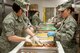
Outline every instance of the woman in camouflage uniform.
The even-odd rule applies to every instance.
[[[72,42],[73,36],[74,38],[75,29],[77,25],[77,23],[74,18],[73,18],[71,14],[74,10],[74,8],[70,7],[65,8],[67,9],[64,8],[63,12],[62,10],[62,18],[64,18],[64,20],[63,20],[61,25],[59,29],[57,30],[55,38],[56,40],[60,41],[65,51],[65,53],[76,53],[76,45],[73,43]]]
[[[32,25],[34,26],[38,26],[41,22],[40,18],[39,17],[39,12],[37,11],[35,11],[34,15],[32,17]]]
[[[12,12],[6,16],[4,20],[3,21],[3,28],[2,33],[0,37],[0,53],[7,53],[12,50],[15,46],[19,44],[19,42],[24,41],[31,42],[31,40],[27,38],[25,38],[25,34],[27,33],[31,36],[34,40],[35,41],[39,43],[39,40],[35,35],[29,28],[29,22],[27,18],[24,13],[24,12],[26,9],[26,8],[29,4],[27,1],[28,0],[15,0],[15,2],[12,7],[13,11],[14,12]],[[27,6],[26,6],[26,5],[27,5]],[[26,33],[25,33],[25,32],[26,32]]]
[[[53,37],[55,34],[55,39],[56,41],[60,41],[65,51],[65,53],[76,53],[77,51],[75,42],[73,42],[73,39],[76,27],[77,27],[77,23],[75,19],[73,18],[71,14],[74,10],[74,8],[70,7],[66,7],[68,8],[64,8],[64,11],[62,8],[61,12],[62,10],[61,18],[64,18],[61,23],[60,27],[59,28],[55,33],[54,31]]]

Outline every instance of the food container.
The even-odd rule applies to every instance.
[[[37,33],[36,36],[41,40],[50,41],[54,41],[54,37],[52,36],[48,36],[47,33]]]
[[[41,46],[37,46],[39,45],[33,46],[28,45],[30,46],[26,45],[25,44],[27,43],[24,43],[23,48],[22,46],[18,52],[19,53],[58,53],[58,49],[56,43],[55,43],[51,41],[45,41],[47,42],[43,41],[43,44],[54,44],[50,46],[43,46],[45,45]]]
[[[58,29],[53,26],[55,25],[49,24],[42,24],[44,25],[40,26],[41,27],[37,29],[37,32],[41,33],[42,32],[47,33],[49,31],[54,31]]]
[[[54,40],[54,37],[49,37],[48,38],[47,33],[38,33],[36,34],[38,38],[39,38],[42,43],[43,44],[39,45],[32,40],[34,42],[32,44],[27,42],[24,43],[23,48],[22,46],[18,52],[19,53],[58,53],[58,49],[56,44]]]

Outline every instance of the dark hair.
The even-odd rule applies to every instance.
[[[72,7],[67,7],[68,10],[70,10],[70,13],[74,12],[74,8]]]
[[[33,16],[36,12],[40,12],[38,11],[30,11],[29,9],[29,16]]]
[[[20,6],[15,3],[13,3],[12,8],[16,13],[21,9]]]

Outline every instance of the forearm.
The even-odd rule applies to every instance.
[[[56,40],[63,41],[70,41],[72,39],[73,35],[73,34],[60,32],[57,32],[56,36]]]
[[[35,35],[28,27],[25,31],[31,36],[34,36]]]
[[[15,35],[11,36],[8,36],[8,40],[12,42],[18,42],[25,41],[25,38],[23,37],[19,37]]]

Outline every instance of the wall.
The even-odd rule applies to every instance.
[[[42,17],[43,19],[43,11],[44,7],[55,7],[59,5],[68,1],[69,0],[30,0],[30,3],[33,4],[38,4],[39,8],[38,6],[38,9],[40,13],[40,19],[43,20]],[[56,9],[54,9],[55,11],[54,12],[55,17],[56,15]]]
[[[4,0],[4,3],[9,4],[13,5],[11,4],[13,4],[13,0]]]
[[[38,4],[39,8],[38,6],[38,9],[40,13],[40,18],[42,21],[43,15],[43,11],[44,7],[55,7],[61,4],[66,2],[67,1],[69,0],[30,0],[30,3],[33,4]],[[12,4],[14,2],[11,0],[4,0],[5,3]],[[56,17],[56,9],[54,9],[54,14]]]
[[[2,27],[2,22],[5,16],[11,12],[12,11],[12,7],[8,6],[5,5],[5,13],[4,10],[4,5],[3,8],[1,3],[3,3],[1,1],[3,0],[0,0],[0,33],[1,35]],[[3,1],[7,4],[12,4],[14,2],[10,0],[5,0]],[[3,12],[4,12],[4,13],[3,14]]]

